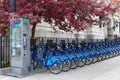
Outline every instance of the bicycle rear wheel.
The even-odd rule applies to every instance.
[[[38,66],[39,64],[39,60],[37,56],[37,55],[33,55],[33,59],[31,61],[31,65],[34,71]]]

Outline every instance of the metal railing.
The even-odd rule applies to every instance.
[[[0,68],[9,67],[10,65],[10,37],[9,36],[5,36],[5,37],[0,36]]]

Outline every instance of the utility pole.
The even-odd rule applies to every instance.
[[[16,0],[10,0],[10,4],[11,8],[10,6],[10,12],[12,13],[16,12]]]

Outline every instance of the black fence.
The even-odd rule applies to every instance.
[[[35,44],[37,45],[37,44],[40,44],[40,43],[47,43],[48,40],[52,40],[53,43],[60,43],[62,41],[66,43],[76,42],[75,43],[82,43],[82,42],[100,42],[100,41],[104,41],[104,39],[90,39],[90,40],[87,40],[87,39],[81,39],[81,38],[54,38],[54,37],[36,37],[34,41],[31,41],[31,42],[36,42],[36,43],[34,43],[34,46]],[[32,44],[33,44],[33,43]]]
[[[10,37],[9,36],[5,36],[5,37],[0,36],[0,68],[9,67],[10,65]]]

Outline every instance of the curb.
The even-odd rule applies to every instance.
[[[10,72],[11,70],[10,66],[9,68],[1,68],[0,71],[0,75],[5,75],[5,74]]]

